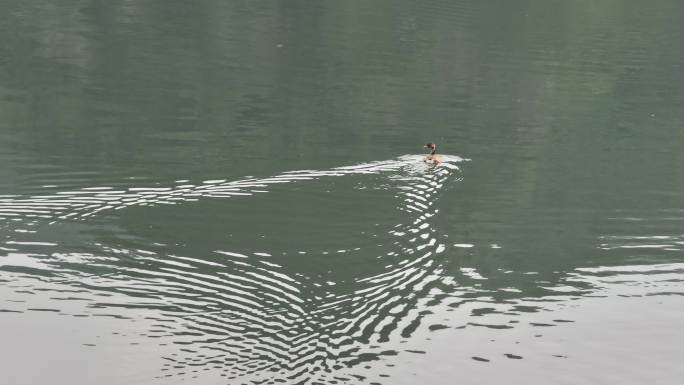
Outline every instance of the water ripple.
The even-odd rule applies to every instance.
[[[684,295],[681,264],[581,268],[561,274],[553,281],[535,271],[484,270],[455,257],[483,246],[451,239],[439,231],[439,196],[460,180],[459,157],[448,157],[444,167],[427,166],[418,156],[406,156],[399,159],[331,169],[293,171],[266,178],[246,178],[238,181],[210,180],[194,184],[184,179],[171,187],[132,186],[127,188],[92,187],[40,196],[2,198],[2,211],[15,214],[1,243],[0,272],[14,301],[2,304],[2,313],[39,312],[78,317],[101,317],[150,325],[133,343],[152,340],[161,347],[172,346],[176,349],[162,354],[161,376],[183,376],[201,370],[215,372],[237,383],[330,382],[345,372],[349,382],[364,382],[363,368],[399,354],[425,354],[425,350],[399,347],[422,333],[440,333],[473,328],[495,332],[510,330],[523,325],[537,330],[573,323],[572,319],[552,315],[576,299],[612,295],[622,297]],[[99,215],[127,212],[120,209],[149,206],[143,217],[135,217],[136,224],[144,228],[147,217],[156,215],[164,206],[173,209],[227,198],[247,200],[260,193],[297,193],[325,208],[331,201],[308,195],[306,187],[287,191],[278,186],[329,181],[336,183],[354,174],[354,190],[389,192],[393,198],[368,217],[384,224],[362,231],[362,237],[311,244],[282,244],[258,241],[242,246],[225,236],[194,238],[172,230],[167,240],[135,237],[112,227],[97,228]],[[683,241],[680,235],[607,235],[601,238],[597,249],[607,252],[624,249],[677,247]],[[399,215],[380,222],[378,213],[390,208]],[[479,354],[467,358],[485,363],[492,358]],[[359,183],[361,176],[382,177],[369,183]],[[504,357],[519,360],[524,356],[504,351]],[[200,231],[214,231],[201,225],[202,212],[197,214]],[[500,245],[486,245],[488,252],[500,251]],[[192,214],[205,206],[191,206]],[[85,226],[79,232],[71,226]]]

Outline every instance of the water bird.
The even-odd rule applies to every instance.
[[[426,162],[431,162],[437,164],[442,162],[442,160],[441,156],[436,154],[436,147],[437,147],[435,143],[428,143],[423,147],[431,150],[431,153],[424,158],[425,163]]]

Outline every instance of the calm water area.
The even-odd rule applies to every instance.
[[[31,1],[2,0],[0,28],[0,383],[9,385],[321,384],[682,384],[684,374],[684,3],[680,1],[403,1]],[[445,162],[436,166],[422,162],[425,142],[436,142]]]

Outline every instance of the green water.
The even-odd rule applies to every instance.
[[[679,383],[683,377],[684,213],[684,5],[674,0],[645,3],[617,1],[241,2],[4,1],[0,22],[0,368],[8,384],[269,384],[381,384]],[[422,162],[423,143],[436,142],[445,162],[435,167]]]

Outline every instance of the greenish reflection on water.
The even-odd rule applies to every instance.
[[[4,1],[0,22],[0,294],[0,334],[10,347],[0,352],[0,368],[17,384],[53,381],[75,383],[170,383],[196,377],[193,381],[347,383],[444,383],[458,373],[471,383],[499,381],[523,373],[520,382],[535,382],[556,374],[570,383],[676,381],[681,375],[683,269],[684,155],[683,5],[665,0],[657,3],[500,1],[360,2],[180,2]],[[442,153],[452,155],[443,167],[427,167],[417,155],[426,141],[436,141]],[[91,371],[76,369],[74,362],[86,362]],[[632,355],[635,338],[643,354]],[[589,334],[602,348],[586,343]]]

